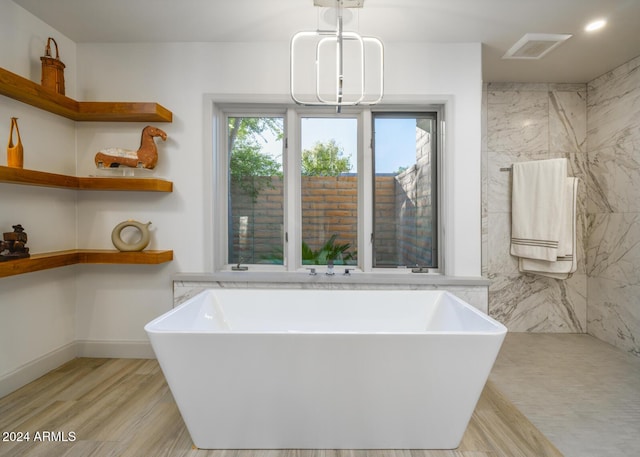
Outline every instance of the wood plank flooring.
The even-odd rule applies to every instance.
[[[423,457],[562,457],[561,453],[488,381],[459,448],[454,450],[201,450],[193,448],[191,439],[156,360],[78,358],[66,364],[0,400],[0,441],[0,453],[1,457],[128,457]],[[17,442],[11,432],[30,432],[30,442]]]

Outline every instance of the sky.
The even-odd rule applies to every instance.
[[[397,171],[401,167],[407,168],[416,163],[416,123],[415,119],[386,118],[377,118],[375,122],[375,150],[376,158],[375,169],[376,173],[392,173]]]

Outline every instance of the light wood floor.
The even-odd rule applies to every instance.
[[[108,359],[81,358],[68,363],[0,400],[0,432],[30,432],[31,442],[0,442],[0,456],[88,457],[92,456],[179,457],[369,457],[555,457],[563,455],[489,382],[486,387],[471,420],[460,447],[450,451],[348,451],[324,450],[244,451],[200,450],[192,448],[192,442],[156,360]],[[34,442],[35,433],[44,431],[62,432],[68,440],[73,433],[76,441],[61,442]]]

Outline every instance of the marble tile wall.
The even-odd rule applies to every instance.
[[[588,84],[587,123],[588,214],[589,238],[587,243],[588,305],[588,333],[636,355],[640,355],[640,56],[593,81]]]
[[[636,355],[640,355],[640,56],[585,85],[553,84],[487,83],[483,92],[482,120],[483,124],[483,275],[489,279],[489,314],[501,321],[512,331],[551,332],[586,332]],[[516,260],[509,255],[511,174],[499,170],[517,161],[535,160],[555,157],[568,157],[571,175],[580,177],[578,226],[579,246],[578,272],[568,280],[562,281],[518,273]]]
[[[503,323],[513,332],[587,332],[587,284],[585,254],[585,231],[587,225],[585,171],[587,163],[587,88],[585,84],[487,83],[484,91],[482,120],[483,124],[483,272],[490,281],[489,292],[489,314]],[[511,173],[499,170],[519,161],[536,160],[566,156],[570,163],[569,174],[583,179],[579,187],[578,232],[578,270],[569,280],[559,280],[519,273],[516,259],[509,254],[511,213]]]

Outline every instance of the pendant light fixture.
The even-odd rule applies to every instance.
[[[315,7],[329,7],[324,13],[335,13],[335,29],[324,30],[319,27],[316,31],[304,31],[296,33],[291,39],[290,48],[290,91],[292,99],[300,105],[313,106],[334,106],[340,113],[342,106],[365,105],[372,105],[380,102],[383,96],[384,76],[384,52],[382,42],[375,37],[364,37],[355,32],[344,30],[345,9],[362,8],[364,0],[314,0]]]

